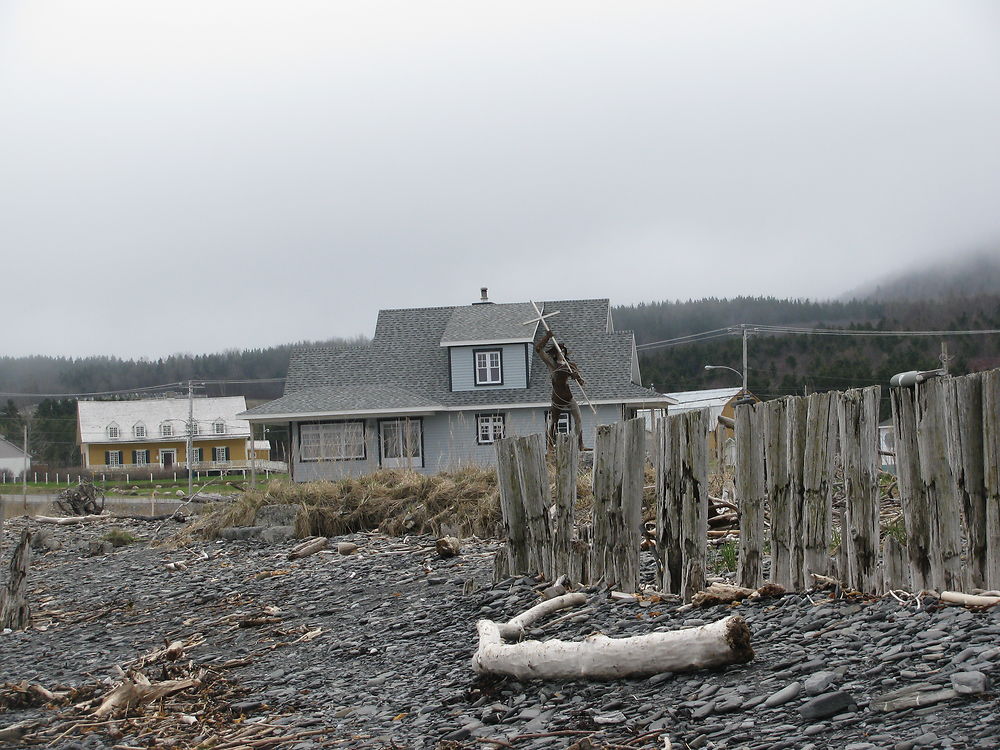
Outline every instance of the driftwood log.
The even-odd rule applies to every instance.
[[[749,628],[741,617],[734,616],[703,626],[618,639],[597,634],[580,641],[526,641],[505,644],[505,639],[516,638],[528,624],[559,609],[579,605],[587,600],[582,594],[568,594],[542,603],[506,623],[483,620],[478,622],[479,646],[473,658],[473,669],[478,673],[503,674],[522,679],[613,679],[710,668],[750,661],[754,656]]]
[[[31,619],[29,606],[26,595],[27,581],[27,573],[30,562],[31,547],[30,543],[32,535],[29,530],[23,529],[21,535],[20,540],[14,551],[10,565],[9,575],[6,587],[0,593],[0,629],[22,630],[28,627]]]
[[[114,520],[111,515],[100,514],[96,515],[91,515],[60,517],[38,516],[29,516],[30,520],[40,523],[63,525],[74,525],[103,520]]]

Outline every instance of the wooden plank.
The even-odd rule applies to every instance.
[[[646,456],[646,431],[644,418],[629,419],[623,424],[622,435],[623,440],[621,505],[622,525],[613,551],[619,584],[622,590],[632,592],[639,589],[640,554],[643,533],[642,504],[645,478],[644,471]]]
[[[592,582],[602,581],[607,584],[617,583],[615,577],[614,562],[611,555],[611,547],[618,535],[618,530],[624,522],[621,516],[621,488],[623,440],[623,423],[598,425],[595,437],[595,453],[593,473],[593,541],[590,567]]]
[[[682,559],[680,509],[675,504],[675,468],[672,457],[680,447],[679,426],[672,416],[657,420],[655,427],[655,443],[654,458],[657,519],[656,527],[661,589],[669,593],[680,594],[681,584]]]
[[[887,536],[882,544],[883,572],[883,591],[897,590],[901,589],[910,592],[911,582],[906,550],[894,536]]]
[[[736,465],[735,478],[737,498],[740,510],[740,539],[737,578],[738,585],[755,589],[763,585],[762,556],[764,536],[763,439],[760,434],[755,434],[753,421],[754,405],[746,404],[735,408]]]
[[[710,416],[709,409],[705,408],[671,417],[681,422],[684,438],[683,449],[675,452],[679,485],[677,489],[681,496],[681,524],[682,564],[680,592],[684,601],[690,601],[694,594],[704,589],[706,584],[706,574],[708,493],[708,465],[707,446]]]
[[[880,500],[878,484],[878,412],[881,389],[877,387],[847,390],[837,400],[841,453],[844,475],[846,512],[842,532],[842,543],[845,553],[844,583],[850,588],[868,593],[882,593],[883,583],[880,567]]]
[[[961,512],[957,486],[950,466],[945,412],[947,405],[945,380],[936,378],[916,386],[919,409],[917,415],[917,436],[920,474],[927,510],[932,523],[931,569],[932,589],[960,590],[963,586],[961,526]]]
[[[497,473],[500,492],[500,508],[506,542],[505,547],[506,565],[495,567],[495,576],[499,579],[511,574],[529,572],[529,564],[527,550],[527,533],[524,506],[521,495],[521,484],[516,459],[516,436],[498,440],[495,444],[497,459]]]
[[[804,465],[808,408],[808,400],[804,397],[793,397],[788,399],[786,424],[787,432],[787,469],[789,481],[789,497],[788,501],[790,534],[789,535],[789,568],[792,590],[801,591],[808,587],[813,582],[804,582],[803,575],[804,546],[801,532],[804,502]]]
[[[553,580],[552,535],[548,512],[550,503],[548,476],[545,460],[545,436],[539,433],[527,436],[515,438],[515,455],[518,466],[525,520],[528,572],[540,574],[546,579]]]
[[[565,574],[569,575],[572,567],[572,547],[575,506],[577,494],[577,482],[579,453],[575,436],[557,434],[554,448],[555,468],[555,487],[553,529],[553,577]],[[570,576],[573,581],[579,583],[582,579]]]
[[[989,590],[1000,590],[1000,370],[994,369],[983,374],[982,389],[983,440],[986,537],[986,545],[985,588]]]
[[[787,402],[782,398],[764,403],[761,417],[763,432],[766,437],[764,447],[765,489],[770,508],[770,533],[771,559],[770,580],[789,589],[792,588],[790,536],[791,532],[790,495],[787,449]]]
[[[920,476],[920,465],[917,435],[917,403],[914,388],[890,388],[895,443],[897,477],[907,541],[906,545],[911,584],[916,591],[934,589],[931,559],[931,548],[935,543],[932,522]]]
[[[949,458],[961,506],[967,550],[965,570],[965,590],[972,588],[986,588],[987,536],[984,440],[983,401],[983,373],[975,373],[946,381],[948,448]]]
[[[832,529],[832,483],[835,442],[832,433],[836,433],[836,412],[832,408],[832,396],[828,392],[807,396],[803,480],[802,544],[803,548],[803,571],[802,578],[807,584],[812,581],[811,574],[827,575],[830,567],[829,549]]]

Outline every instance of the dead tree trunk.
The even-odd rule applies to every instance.
[[[804,547],[801,530],[803,521],[806,430],[808,411],[808,399],[797,397],[788,400],[787,409],[787,451],[789,486],[789,499],[788,503],[790,531],[789,538],[789,557],[791,590],[802,591],[806,586],[803,576]]]
[[[21,535],[20,540],[13,553],[10,564],[8,581],[5,588],[0,596],[0,629],[23,630],[29,626],[31,621],[30,608],[27,599],[27,575],[30,562],[31,549],[30,544],[32,533],[27,529],[23,529]]]
[[[500,492],[500,507],[506,541],[504,553],[496,555],[495,577],[501,578],[511,574],[529,572],[529,562],[527,536],[527,523],[516,452],[516,437],[499,439],[495,444],[498,463],[497,469]]]

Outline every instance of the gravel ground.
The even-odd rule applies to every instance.
[[[89,557],[89,545],[109,528],[102,522],[84,527],[44,527],[58,549],[36,554],[29,578],[36,626],[26,632],[0,634],[0,685],[26,681],[53,690],[71,687],[109,690],[116,668],[173,640],[195,642],[183,658],[226,678],[200,696],[205,713],[188,724],[171,701],[134,719],[44,738],[55,748],[149,747],[156,740],[143,723],[157,712],[159,746],[194,747],[213,738],[209,716],[228,715],[245,727],[272,725],[273,736],[297,736],[280,747],[423,748],[663,748],[668,738],[674,748],[1000,748],[1000,702],[990,686],[1000,678],[1000,606],[980,612],[939,604],[934,597],[902,604],[895,599],[835,598],[829,591],[695,610],[664,601],[612,601],[606,592],[594,591],[584,609],[553,628],[540,621],[532,637],[574,639],[598,631],[620,637],[711,622],[733,613],[742,615],[751,627],[756,658],[750,663],[719,670],[608,682],[520,682],[504,678],[477,678],[470,669],[478,618],[506,620],[539,601],[540,581],[517,577],[492,586],[493,541],[466,540],[460,557],[438,560],[431,537],[388,538],[369,533],[332,539],[329,550],[293,562],[286,557],[294,542],[267,544],[257,541],[199,543],[176,551],[141,542]],[[0,729],[18,721],[50,718],[69,710],[36,705],[9,707],[0,716]],[[26,520],[9,521],[3,546],[6,557]],[[128,521],[117,524],[139,537],[148,537],[156,525]],[[358,545],[354,555],[337,554],[339,541]],[[648,581],[653,573],[651,556],[643,564]],[[169,562],[183,562],[185,570],[168,570]],[[24,747],[29,736],[7,747]]]

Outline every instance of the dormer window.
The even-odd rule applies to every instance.
[[[160,426],[160,437],[169,437],[173,436],[173,425],[167,422],[163,422]]]
[[[497,349],[474,350],[475,374],[475,385],[503,385],[502,364],[502,349]]]
[[[106,428],[106,432],[108,439],[115,440],[120,439],[120,431],[119,426],[115,423],[110,423]]]
[[[141,439],[147,437],[147,433],[146,426],[141,421],[133,426],[133,434],[134,438]]]
[[[213,434],[226,434],[226,423],[221,419],[217,419],[213,424]]]

